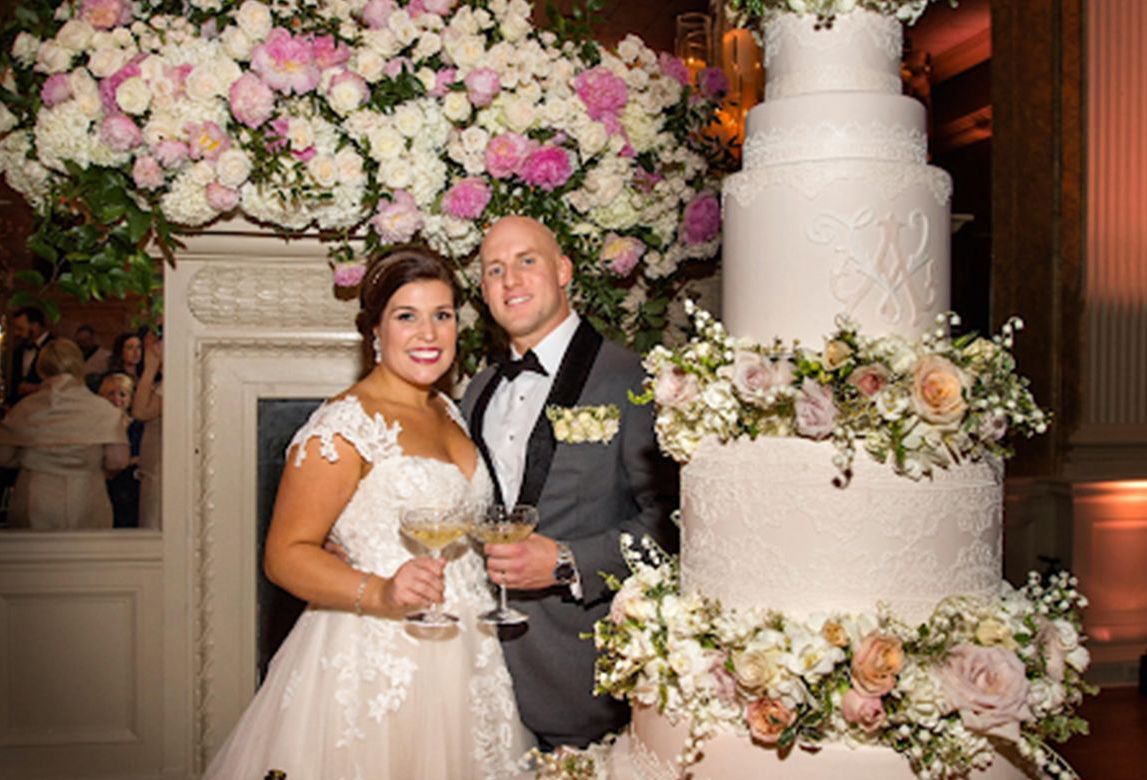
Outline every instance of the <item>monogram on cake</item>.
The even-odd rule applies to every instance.
[[[901,21],[889,12],[918,13],[927,0],[818,3],[839,12],[828,24],[813,14],[782,13],[766,0],[762,11],[767,99],[748,114],[742,170],[726,179],[723,196],[723,325],[694,310],[697,337],[680,350],[656,349],[647,359],[662,448],[683,463],[680,560],[633,557],[634,575],[619,586],[610,619],[598,624],[599,691],[629,698],[634,720],[609,753],[607,776],[647,780],[841,776],[853,778],[1073,776],[1046,741],[1081,728],[1070,712],[1088,689],[1078,611],[1087,603],[1066,573],[1013,590],[1002,579],[1003,435],[1043,433],[1048,421],[1016,375],[1009,350],[1017,321],[992,340],[949,335],[949,236],[951,178],[927,163],[924,108],[900,89]]]

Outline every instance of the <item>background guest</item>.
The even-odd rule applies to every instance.
[[[74,339],[85,360],[84,373],[90,387],[94,390],[98,388],[100,378],[108,372],[112,352],[99,344],[93,326],[84,323],[75,329]]]
[[[7,405],[12,405],[39,388],[41,377],[37,371],[36,360],[40,351],[53,337],[48,329],[43,311],[34,307],[24,307],[16,311],[11,318],[11,332],[16,341],[16,345],[13,355],[12,374],[6,398]]]
[[[121,411],[88,390],[82,379],[84,359],[78,347],[69,339],[54,339],[41,348],[36,367],[43,378],[42,388],[21,400],[0,423],[0,465],[19,468],[9,513],[9,527],[48,530],[112,528],[113,510],[106,490],[104,470],[116,471],[126,467],[130,453]]]
[[[129,413],[134,393],[134,379],[127,374],[116,373],[105,375],[99,387],[99,395],[121,410],[129,442],[131,456],[127,467],[107,479],[107,491],[113,507],[114,528],[133,528],[139,526],[140,483],[136,468],[138,463],[143,427],[141,422],[132,418]]]
[[[143,340],[139,333],[132,331],[121,333],[116,337],[107,369],[108,373],[126,373],[138,382],[143,370]]]

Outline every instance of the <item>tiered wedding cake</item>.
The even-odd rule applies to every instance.
[[[765,27],[766,100],[748,116],[743,170],[727,179],[724,190],[723,307],[728,332],[763,346],[781,339],[812,351],[740,353],[702,389],[683,363],[652,357],[659,405],[707,404],[704,414],[658,415],[663,446],[682,460],[682,549],[675,581],[646,569],[626,583],[597,639],[608,657],[598,677],[604,689],[627,694],[635,705],[633,724],[612,753],[611,777],[674,778],[832,777],[875,778],[938,776],[964,761],[977,777],[1023,777],[1025,773],[993,751],[984,734],[1019,740],[1019,723],[1038,719],[1015,649],[1023,624],[994,616],[1033,610],[1043,591],[1001,597],[1002,469],[1000,459],[980,449],[971,460],[958,428],[976,380],[945,358],[938,377],[928,378],[924,345],[959,353],[948,336],[928,336],[949,308],[949,175],[927,164],[923,105],[900,93],[901,23],[893,18],[857,9],[824,26],[811,16],[780,14]],[[831,430],[847,404],[872,406],[871,416],[894,429],[913,414],[911,403],[936,403],[935,418],[921,411],[936,451],[965,447],[962,453],[897,461],[896,448],[916,446],[910,437],[875,447],[888,458],[880,464],[863,452],[874,442],[850,441]],[[949,669],[964,647],[1011,667],[984,685],[1014,688],[1007,715],[977,719],[975,705],[961,706]],[[721,376],[725,394],[780,409],[796,406],[796,426],[756,429],[757,439],[731,432],[732,402],[718,399]],[[853,396],[827,397],[807,378],[796,400],[779,390],[802,360],[819,362],[825,377],[852,359]],[[918,374],[915,386],[899,401],[876,393],[896,370]],[[824,722],[800,732],[826,735],[813,751],[801,736],[790,746],[781,737],[798,719],[824,717]],[[721,327],[701,317],[711,343],[684,356],[703,366],[721,349]],[[952,596],[970,596],[937,624],[933,611]],[[929,624],[935,667],[916,629]],[[1074,697],[1060,672],[1057,706]],[[1064,629],[1065,653],[1078,649],[1078,635]],[[894,368],[864,366],[863,350]],[[860,348],[858,332],[884,341]],[[711,429],[690,432],[686,419]]]

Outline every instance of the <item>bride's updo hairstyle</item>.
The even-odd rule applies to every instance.
[[[446,284],[450,289],[455,310],[461,303],[461,292],[453,269],[439,254],[424,246],[411,245],[397,248],[387,254],[378,256],[370,261],[361,283],[359,296],[360,308],[356,318],[356,327],[362,338],[362,367],[361,376],[365,376],[374,367],[374,331],[388,302],[399,289],[412,282],[437,280]]]

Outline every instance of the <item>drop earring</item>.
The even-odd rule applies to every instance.
[[[374,362],[377,364],[381,362],[382,354],[382,350],[381,341],[378,333],[376,331],[373,336],[372,345],[374,358]]]

